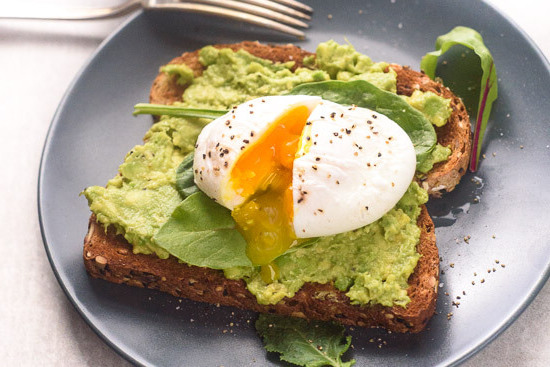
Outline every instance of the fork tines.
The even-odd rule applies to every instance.
[[[195,0],[190,1],[157,3],[153,2],[148,7],[154,9],[168,9],[214,15],[234,19],[272,29],[304,39],[305,33],[292,27],[305,28],[310,27],[302,20],[310,20],[312,9],[306,5],[294,0]]]

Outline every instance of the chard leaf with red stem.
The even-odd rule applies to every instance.
[[[421,68],[432,80],[436,75],[441,76],[447,87],[455,83],[469,86],[465,88],[456,88],[455,93],[463,99],[467,108],[475,114],[473,143],[470,164],[470,171],[476,172],[478,165],[482,143],[493,104],[497,97],[498,91],[496,70],[491,53],[485,45],[481,36],[478,32],[468,27],[457,26],[448,33],[438,37],[435,46],[436,50],[428,53],[422,58]],[[447,72],[447,76],[439,75],[441,69],[437,63],[448,50],[458,45],[462,50],[466,49],[466,52],[448,52],[453,57],[448,57],[444,64],[452,63],[453,73]],[[476,72],[471,70],[473,64],[467,61],[467,54],[469,50],[473,50],[479,61],[481,72]]]

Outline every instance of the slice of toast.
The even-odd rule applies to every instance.
[[[343,324],[365,327],[383,327],[394,332],[418,332],[423,329],[434,312],[438,289],[439,269],[439,258],[435,240],[434,225],[425,207],[423,207],[417,223],[421,229],[420,241],[416,248],[421,255],[414,272],[409,279],[408,295],[411,300],[407,307],[359,306],[351,305],[348,297],[331,284],[306,283],[292,298],[286,298],[274,305],[261,305],[256,302],[256,298],[247,290],[244,280],[230,280],[225,278],[222,271],[188,265],[180,263],[173,257],[163,260],[153,255],[133,254],[131,245],[111,228],[107,230],[92,215],[89,222],[89,230],[84,242],[84,260],[86,268],[91,276],[116,283],[121,283],[144,288],[156,289],[177,296],[199,301],[242,308],[259,312],[280,314],[311,319],[333,320]]]
[[[380,326],[395,332],[420,332],[434,313],[437,296],[439,273],[439,259],[435,239],[433,222],[424,206],[417,221],[422,233],[417,249],[421,256],[415,269],[409,280],[408,294],[411,300],[407,307],[361,306],[351,305],[347,296],[330,284],[307,283],[291,298],[286,298],[275,305],[259,305],[242,280],[238,281],[226,279],[221,271],[181,264],[173,257],[162,260],[153,255],[133,254],[131,245],[111,228],[106,229],[91,216],[83,252],[86,269],[92,276],[113,282],[160,290],[176,296],[217,304],[233,306],[260,312],[272,312],[311,319],[334,320],[343,324],[370,327]],[[437,129],[438,141],[444,145],[452,144],[453,153],[448,161],[437,164],[424,181],[422,186],[429,189],[432,196],[438,196],[444,189],[451,191],[465,172],[470,148],[470,127],[464,104],[441,84],[429,80],[425,75],[397,65],[392,65],[398,74],[397,87],[399,94],[410,95],[414,89],[429,90],[452,99],[453,114],[444,128]],[[278,62],[295,61],[295,68],[301,66],[304,57],[312,54],[293,45],[269,46],[253,42],[244,42],[237,44],[214,46],[219,48],[228,47],[234,50],[243,49],[256,56]],[[150,102],[158,104],[170,104],[181,100],[184,88],[177,83],[175,78],[161,72],[156,78],[151,89]],[[169,62],[179,64],[184,63],[193,69],[196,77],[204,70],[198,59],[198,51],[185,53]]]
[[[462,100],[455,95],[440,83],[432,80],[424,74],[413,70],[408,67],[391,64],[392,69],[397,72],[397,94],[410,96],[417,89],[425,92],[430,91],[451,100],[452,113],[448,121],[444,126],[435,128],[438,142],[444,146],[451,146],[451,155],[446,162],[436,163],[431,171],[422,180],[422,186],[433,197],[441,197],[443,192],[453,190],[467,170],[471,148],[471,129],[468,114]],[[235,44],[227,44],[213,45],[218,48],[229,48],[235,51],[242,49],[258,57],[278,62],[295,61],[294,68],[302,67],[303,58],[314,54],[303,50],[293,45],[276,46],[272,45],[264,45],[257,42],[247,41]],[[150,93],[150,103],[157,104],[171,104],[177,101],[181,101],[185,88],[177,83],[177,77],[160,72],[154,80]],[[187,64],[194,72],[195,77],[200,76],[204,68],[199,61],[198,50],[193,52],[187,52],[171,60],[168,64]]]

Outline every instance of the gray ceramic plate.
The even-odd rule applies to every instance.
[[[442,260],[441,291],[435,316],[425,331],[417,335],[397,335],[378,330],[350,330],[355,348],[347,354],[357,360],[359,366],[444,365],[458,363],[479,350],[512,323],[533,298],[548,277],[550,266],[550,230],[548,224],[548,209],[550,205],[550,125],[547,118],[550,107],[550,71],[547,61],[523,32],[487,4],[474,0],[385,1],[310,2],[316,10],[307,41],[298,43],[305,49],[314,50],[317,43],[332,38],[340,42],[347,40],[376,60],[386,60],[418,68],[421,56],[434,48],[435,38],[457,25],[471,26],[481,32],[495,59],[499,77],[500,94],[494,109],[483,150],[487,154],[476,177],[469,173],[456,191],[431,204],[430,209],[438,227],[436,232]],[[86,186],[103,184],[114,175],[126,152],[140,142],[151,121],[149,116],[131,117],[132,105],[148,99],[148,89],[160,66],[182,52],[209,44],[235,42],[246,39],[258,39],[265,42],[290,42],[294,40],[266,31],[218,19],[182,14],[138,13],[101,46],[70,87],[53,120],[44,149],[39,182],[39,210],[44,241],[54,271],[71,301],[96,332],[121,355],[137,364],[147,365],[232,366],[255,366],[276,365],[278,358],[265,352],[253,326],[256,314],[182,300],[159,293],[90,279],[84,270],[81,255],[89,214],[85,199],[77,195]],[[460,296],[458,308],[450,304]],[[463,241],[464,236],[472,236],[468,244]]]

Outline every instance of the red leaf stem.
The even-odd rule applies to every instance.
[[[490,90],[492,86],[490,82],[491,71],[493,67],[493,63],[491,63],[482,100],[476,119],[476,123],[474,133],[472,152],[471,156],[470,165],[470,171],[474,172],[477,170],[478,158],[478,149],[480,149],[479,143],[479,136],[481,131],[481,127],[483,118],[483,113],[486,105],[486,101]]]

